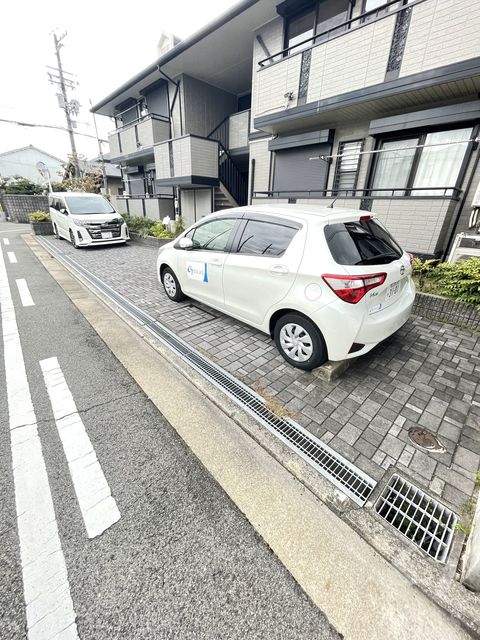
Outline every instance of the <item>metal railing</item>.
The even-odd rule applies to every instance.
[[[420,187],[400,188],[393,188],[389,189],[372,187],[364,189],[346,189],[324,190],[297,190],[293,189],[285,190],[279,190],[257,191],[253,193],[253,197],[258,198],[286,198],[293,197],[310,199],[315,198],[377,198],[418,197],[443,198],[458,199],[461,193],[460,189],[456,187]]]
[[[407,4],[404,0],[391,0],[372,10],[350,19],[336,26],[321,32],[290,47],[285,48],[278,52],[259,61],[258,65],[262,68],[274,62],[276,62],[294,53],[301,53],[302,51],[315,45],[323,43],[347,33],[354,28],[358,28],[363,26],[374,20],[392,15],[402,10],[407,6],[410,7],[426,0],[416,0]],[[396,5],[395,11],[388,11],[388,9]]]
[[[154,113],[148,113],[110,132],[108,135],[113,135],[121,132],[125,130],[141,123],[149,119],[159,120],[163,122],[170,123],[170,117]]]
[[[248,184],[243,175],[237,166],[229,153],[219,141],[219,180],[227,189],[239,206],[243,206],[247,204],[248,192]]]

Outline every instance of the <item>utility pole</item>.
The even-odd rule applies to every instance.
[[[56,69],[58,77],[49,72],[50,81],[58,86],[60,90],[63,102],[62,104],[65,114],[72,153],[72,160],[75,171],[75,177],[80,177],[80,170],[78,158],[74,136],[71,115],[72,112],[78,111],[78,101],[69,102],[67,96],[67,85],[71,89],[74,85],[72,80],[65,78],[65,73],[62,66],[60,50],[63,45],[61,43],[66,35],[65,31],[61,36],[57,36],[57,34],[53,33],[54,42],[58,68]]]
[[[106,195],[108,191],[107,188],[107,180],[105,162],[102,148],[101,141],[98,135],[98,130],[96,120],[95,113],[92,112],[93,119],[96,136],[98,144],[100,161],[101,161],[101,167],[103,180],[103,184],[105,193]],[[92,102],[90,99],[90,104],[92,107]]]

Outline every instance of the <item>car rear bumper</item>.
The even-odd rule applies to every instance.
[[[365,306],[350,305],[340,300],[333,302],[311,316],[321,330],[326,342],[329,359],[333,361],[355,358],[368,352],[403,326],[410,316],[415,297],[415,288],[411,280],[396,303],[374,314],[369,315]],[[328,313],[328,321],[324,318]]]

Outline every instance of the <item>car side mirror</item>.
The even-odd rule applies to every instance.
[[[179,249],[190,250],[193,248],[193,242],[190,238],[186,237],[183,237],[179,240],[178,245]]]
[[[61,208],[60,211],[62,214],[67,215],[68,215],[68,210],[67,212],[66,208]]]

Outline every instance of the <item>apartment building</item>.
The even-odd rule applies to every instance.
[[[119,205],[133,214],[159,216],[181,212],[187,224],[216,209],[249,203],[297,202],[357,208],[375,212],[407,250],[422,255],[444,256],[456,231],[465,230],[480,177],[478,134],[480,119],[480,3],[466,0],[286,0],[280,3],[269,0],[245,1],[188,40],[179,43],[149,67],[94,107],[94,112],[114,117],[117,127],[110,137],[111,155],[122,167],[127,192]]]

